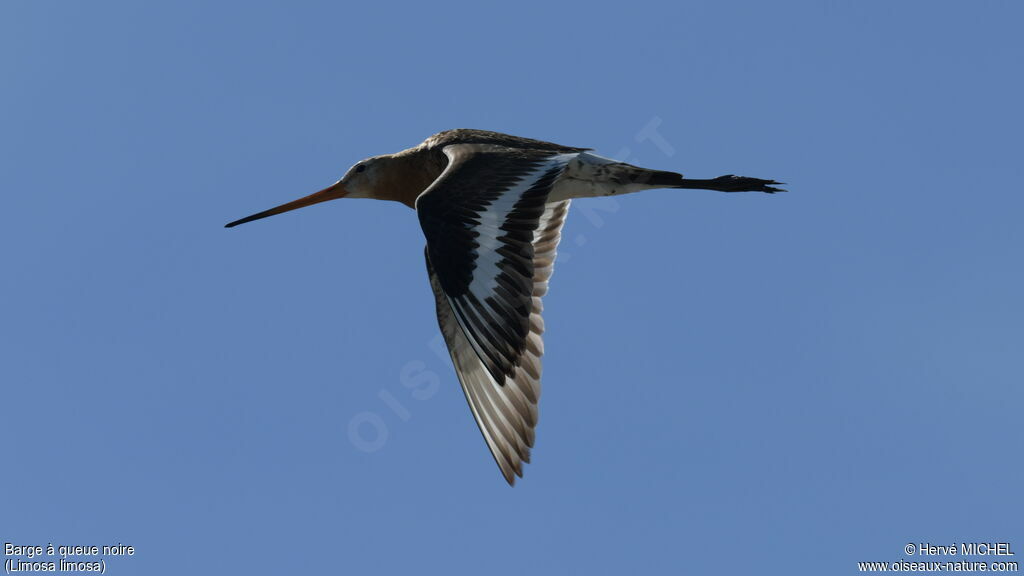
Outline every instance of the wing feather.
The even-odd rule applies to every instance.
[[[512,485],[516,476],[522,476],[522,463],[528,462],[535,437],[541,384],[544,327],[542,297],[546,294],[569,201],[547,203],[547,194],[567,159],[550,155],[525,156],[503,166],[491,156],[487,165],[500,173],[491,178],[472,169],[475,191],[457,177],[458,172],[481,166],[467,160],[488,150],[447,150],[452,161],[445,173],[417,201],[417,210],[427,238],[426,262],[440,326],[463,390],[479,428],[505,479]],[[480,276],[493,271],[492,279]],[[472,250],[470,257],[460,252]]]

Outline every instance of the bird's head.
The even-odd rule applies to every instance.
[[[340,198],[384,198],[380,191],[386,187],[385,178],[387,172],[386,167],[392,156],[376,156],[361,161],[352,166],[337,182],[322,190],[310,195],[229,223],[225,226],[230,227],[319,203]]]

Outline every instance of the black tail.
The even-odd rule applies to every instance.
[[[766,180],[755,178],[727,175],[712,179],[688,179],[677,173],[662,171],[652,171],[646,180],[647,184],[669,188],[680,188],[713,190],[725,192],[742,192],[753,191],[769,193],[783,192],[786,190],[772,186],[782,184],[773,180]]]

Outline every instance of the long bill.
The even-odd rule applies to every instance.
[[[322,190],[302,198],[287,203],[246,217],[229,223],[224,226],[230,228],[242,224],[275,215],[323,202],[343,197],[347,193],[339,182]]]

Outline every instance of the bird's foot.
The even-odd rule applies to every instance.
[[[714,184],[713,189],[725,192],[745,192],[749,191],[770,193],[785,192],[786,190],[772,186],[784,184],[778,181],[731,175],[726,175],[711,180]]]

